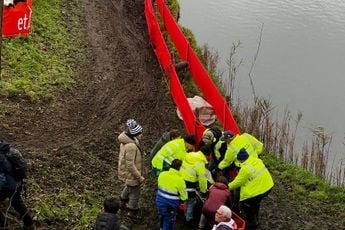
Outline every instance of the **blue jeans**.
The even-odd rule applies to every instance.
[[[162,205],[164,206],[157,206],[160,219],[160,228],[163,230],[173,230],[176,219],[176,208],[174,208],[170,206]]]
[[[191,221],[193,218],[194,212],[194,208],[196,204],[197,200],[196,201],[196,197],[191,197],[193,198],[188,198],[185,202],[186,209],[185,212],[186,221]]]

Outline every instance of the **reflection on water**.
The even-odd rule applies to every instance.
[[[289,110],[295,115],[300,110],[303,114],[302,124],[304,129],[300,135],[301,139],[306,139],[310,133],[309,128],[323,126],[333,137],[332,155],[339,159],[345,158],[345,149],[342,143],[345,135],[345,124],[343,120],[345,116],[345,68],[345,1],[337,0],[299,0],[295,1],[287,0],[268,1],[260,0],[181,0],[181,24],[193,30],[200,45],[206,43],[218,51],[222,60],[221,65],[222,70],[227,71],[226,59],[232,44],[240,40],[243,44],[238,51],[237,60],[244,59],[237,76],[239,92],[234,92],[243,102],[252,98],[248,74],[258,45],[258,38],[263,24],[263,32],[259,55],[252,73],[257,94],[271,99],[273,105],[279,105],[278,109],[288,106]]]

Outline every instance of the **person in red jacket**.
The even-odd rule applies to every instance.
[[[200,218],[199,225],[199,230],[206,229],[204,228],[208,226],[211,227],[215,224],[215,215],[220,206],[223,205],[230,206],[231,202],[231,198],[230,191],[227,185],[228,181],[227,180],[224,176],[220,176],[215,184],[209,188],[208,194],[203,206],[202,210],[202,214]]]

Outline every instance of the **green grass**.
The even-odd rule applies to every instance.
[[[31,27],[31,35],[24,37],[20,37],[8,38],[3,40],[2,55],[2,78],[0,84],[0,95],[10,97],[24,97],[33,100],[44,98],[52,98],[55,90],[67,89],[71,88],[75,82],[73,78],[73,70],[76,64],[76,56],[82,58],[83,55],[80,49],[82,37],[80,29],[68,29],[66,23],[73,24],[78,23],[78,17],[80,13],[77,6],[69,6],[65,4],[64,7],[74,7],[75,14],[68,15],[64,15],[61,9],[62,0],[35,0],[33,3],[33,11]],[[68,20],[64,17],[68,16]],[[73,28],[73,26],[68,27]]]
[[[322,201],[327,200],[331,202],[335,205],[339,205],[345,212],[345,189],[343,188],[331,185],[330,183],[324,180],[317,177],[311,173],[300,167],[290,164],[286,163],[279,159],[275,156],[271,154],[266,154],[264,157],[264,162],[269,168],[272,174],[280,183],[287,184],[296,197],[302,200],[306,197],[310,198],[317,201]]]

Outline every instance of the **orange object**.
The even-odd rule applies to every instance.
[[[184,203],[181,203],[178,208],[180,211],[185,211],[186,209],[186,207]]]
[[[245,230],[245,220],[240,217],[239,215],[232,211],[232,219],[236,222],[237,226],[237,230]]]

